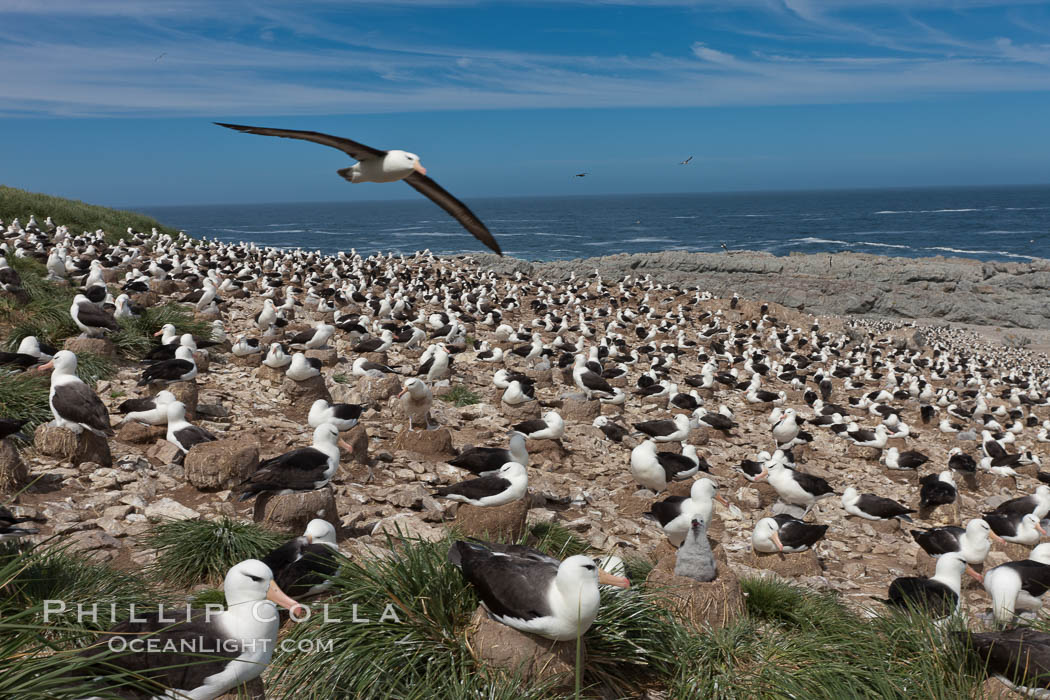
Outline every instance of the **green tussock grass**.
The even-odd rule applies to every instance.
[[[173,302],[164,305],[147,308],[139,316],[119,320],[120,329],[109,336],[123,356],[129,359],[140,359],[158,344],[154,334],[169,322],[175,326],[179,334],[190,333],[196,337],[206,339],[211,337],[211,327],[207,322],[196,320],[188,308]]]
[[[491,675],[478,666],[466,645],[465,631],[479,603],[475,592],[446,557],[452,539],[435,542],[390,537],[387,544],[391,556],[347,561],[334,581],[327,603],[329,619],[343,619],[344,624],[325,623],[321,614],[291,628],[289,638],[317,645],[331,643],[332,651],[318,654],[277,653],[270,668],[268,686],[271,690],[292,689],[302,697],[379,697],[502,698],[516,686],[512,675]],[[604,592],[598,619],[584,637],[586,665],[583,684],[592,690],[602,687],[614,692],[613,697],[634,697],[644,685],[674,673],[680,660],[673,655],[678,647],[668,642],[685,631],[655,604],[654,595],[641,586],[621,594]],[[541,686],[516,684],[519,697],[557,697]],[[368,618],[369,623],[350,623],[357,603],[357,619]],[[385,610],[392,610],[398,619],[389,614],[382,619]]]
[[[344,384],[349,383],[350,379],[345,373],[338,373],[333,375],[332,379],[334,383],[340,384]]]
[[[480,396],[464,385],[460,384],[452,387],[450,391],[445,394],[438,396],[439,399],[451,403],[457,407],[461,407],[476,404],[480,402]]]
[[[248,558],[261,558],[274,548],[288,540],[287,536],[267,530],[253,523],[243,523],[225,517],[216,521],[198,520],[166,521],[156,525],[142,537],[142,544],[156,551],[157,557],[149,567],[149,572],[154,578],[180,586],[189,586],[201,583],[220,584],[230,567]]]
[[[111,689],[119,687],[159,693],[148,681],[121,667],[119,657],[104,667],[92,666],[78,653],[96,640],[96,632],[128,618],[134,605],[136,615],[156,609],[158,591],[152,590],[144,579],[88,560],[60,545],[46,544],[34,549],[20,551],[12,545],[0,547],[0,697],[30,700],[61,700],[93,696],[116,697]],[[97,602],[98,617],[77,614],[76,603],[82,603],[86,610]],[[57,612],[57,602],[45,608],[45,600],[66,602],[68,612]]]
[[[11,187],[0,185],[0,219],[9,222],[18,216],[23,224],[28,223],[30,214],[36,214],[38,223],[42,226],[47,216],[51,216],[56,225],[67,225],[75,236],[85,231],[93,232],[101,228],[106,232],[107,242],[114,243],[125,236],[128,226],[147,234],[155,227],[161,232],[176,236],[177,230],[163,225],[151,217],[138,213],[88,204],[80,201],[27,191]]]
[[[152,609],[157,604],[151,601],[153,592],[146,579],[132,573],[118,571],[103,564],[94,562],[68,549],[66,544],[50,542],[28,552],[23,552],[10,545],[0,551],[0,570],[7,578],[0,578],[0,587],[5,593],[0,599],[0,610],[6,613],[43,604],[47,600],[69,601],[69,611],[50,615],[50,624],[77,624],[75,604],[80,601],[86,605],[98,603],[99,614],[96,623],[86,619],[82,623],[85,629],[101,629],[111,626],[110,604],[126,611],[133,602],[139,610]]]
[[[50,381],[47,374],[7,373],[0,368],[0,416],[18,419],[27,419],[31,422],[22,430],[28,435],[40,424],[53,419],[48,400]]]
[[[671,697],[702,697],[720,699],[811,698],[815,700],[831,700],[839,698],[930,698],[947,699],[978,697],[982,679],[961,650],[928,617],[888,614],[866,619],[845,607],[834,595],[813,592],[769,579],[746,579],[741,582],[747,597],[747,616],[707,635],[696,634],[681,638],[679,654],[683,661],[669,687]]]

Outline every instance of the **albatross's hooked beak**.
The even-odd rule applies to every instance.
[[[423,175],[427,174],[426,168],[423,167],[419,161],[415,161],[413,165],[415,171],[416,171]]]
[[[275,581],[271,580],[267,592],[266,599],[289,610],[293,617],[299,617],[305,613],[305,607],[284,593]]]
[[[769,470],[765,470],[752,480],[756,482],[767,479],[769,476]]]
[[[404,388],[398,393],[397,398],[401,398],[404,394],[408,392],[408,388]]]
[[[727,499],[720,494],[716,493],[715,492],[714,497],[715,501],[716,500],[724,506],[728,508],[730,504]]]
[[[1048,535],[1047,534],[1047,532],[1042,526],[1042,525],[1037,523],[1036,527],[1039,532],[1044,536]]]
[[[51,361],[33,368],[33,371],[38,372],[43,372],[54,368],[54,362],[52,359]]]
[[[967,565],[965,571],[967,575],[968,575],[974,579],[978,582],[983,584],[983,575],[979,573],[968,564]]]
[[[349,453],[353,453],[353,449],[351,445],[341,438],[338,441],[338,445]]]
[[[771,538],[774,543],[777,547],[779,552],[783,552],[783,546],[781,541],[777,532],[772,532]]]
[[[1006,541],[1000,536],[993,531],[989,532],[989,537],[994,540],[1005,545]]]
[[[623,588],[630,588],[630,580],[624,577],[615,576],[600,568],[598,570],[598,583],[601,585],[608,585]]]
[[[153,334],[154,337],[159,336],[163,334],[163,330],[159,330]]]

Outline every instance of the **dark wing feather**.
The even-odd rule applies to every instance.
[[[653,504],[648,514],[655,517],[662,527],[667,525],[681,514],[681,504],[687,498],[676,496],[672,496]]]
[[[116,331],[119,327],[112,315],[98,308],[95,304],[88,302],[87,303],[81,302],[77,308],[77,315],[80,322],[86,326],[96,328],[105,328]]]
[[[188,427],[174,432],[174,436],[186,451],[198,444],[217,440],[216,436],[205,429],[198,426],[191,425]]]
[[[960,539],[966,530],[955,526],[929,529],[924,531],[920,530],[911,530],[911,534],[915,540],[926,553],[932,556],[936,556],[945,553],[959,551],[960,547]]]
[[[548,427],[547,423],[539,419],[522,422],[513,426],[513,430],[523,433],[527,436],[545,429]]]
[[[304,549],[309,543],[305,536],[301,536],[294,538],[270,551],[261,561],[271,568],[276,580],[277,572],[289,566],[300,558]]]
[[[221,671],[230,661],[242,652],[223,637],[217,637],[213,626],[206,625],[202,611],[195,611],[188,621],[184,609],[176,608],[164,610],[164,622],[156,613],[143,615],[145,622],[122,622],[101,635],[95,644],[80,652],[80,656],[95,660],[111,673],[117,669],[146,677],[166,688],[193,689],[201,686],[206,678]],[[128,641],[145,638],[155,639],[160,650],[170,643],[174,648],[200,649],[200,654],[185,654],[158,652],[110,652],[109,642],[119,637]],[[102,668],[85,667],[74,671],[71,675],[104,675]],[[119,698],[129,689],[112,688]],[[127,697],[145,697],[135,693]]]
[[[64,419],[85,425],[108,434],[113,434],[109,422],[109,415],[105,406],[95,393],[85,384],[80,382],[56,386],[53,401],[59,403],[62,407],[61,414]]]
[[[1021,577],[1023,590],[1031,595],[1038,597],[1043,596],[1050,588],[1050,566],[1034,560],[1026,560],[1022,561],[1008,562],[1002,565],[1014,569]]]
[[[309,141],[341,150],[356,160],[361,161],[385,156],[387,151],[379,150],[349,139],[334,136],[312,131],[279,129],[274,128],[246,126],[215,122],[216,125],[247,133],[296,139]]]
[[[510,486],[510,481],[500,476],[492,475],[466,481],[438,489],[434,494],[439,496],[458,495],[475,500],[495,495],[504,491]]]
[[[495,556],[484,548],[466,543],[456,543],[461,561],[461,570],[464,578],[474,585],[482,601],[491,613],[498,616],[528,620],[549,615],[547,596],[550,583],[557,573],[557,565],[530,558],[512,556]]]
[[[910,607],[928,610],[932,614],[936,616],[943,616],[951,614],[955,608],[958,598],[952,590],[942,583],[929,579],[914,577],[903,577],[894,580],[889,587],[889,598],[892,604],[906,608]]]
[[[323,480],[328,467],[328,456],[313,448],[300,448],[271,459],[263,461],[257,471],[234,490],[242,494],[241,501],[263,491],[288,489],[299,490],[312,490],[316,482]]]
[[[311,588],[322,584],[336,573],[339,567],[339,561],[334,551],[325,544],[310,544],[303,549],[300,557],[280,570],[274,570],[274,579],[279,587],[290,596],[302,596],[309,592]]]
[[[427,176],[417,171],[404,178],[405,182],[434,202],[451,215],[467,230],[491,250],[502,256],[501,248],[483,222],[463,203],[445,190],[433,180]]]

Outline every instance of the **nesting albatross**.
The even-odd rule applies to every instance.
[[[561,561],[526,547],[507,548],[503,551],[493,551],[500,547],[478,542],[457,541],[450,547],[448,559],[460,569],[464,578],[474,586],[484,607],[492,618],[517,630],[559,641],[571,640],[587,631],[596,617],[600,601],[599,584],[628,588],[630,582],[625,578],[613,576],[598,567],[594,560],[582,555],[573,556]]]

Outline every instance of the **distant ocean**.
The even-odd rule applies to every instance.
[[[534,261],[669,250],[716,252],[722,249],[767,251],[776,255],[851,251],[894,256],[923,257],[939,255],[1006,261],[1026,261],[1036,257],[1050,258],[1050,186],[980,188],[928,188],[872,190],[502,198],[469,198],[467,203],[491,229],[506,254]],[[316,248],[328,253],[355,248],[359,253],[431,251],[442,254],[485,252],[485,248],[435,205],[424,199],[397,201],[354,201],[368,192],[348,187],[345,202],[156,207],[135,208],[190,234],[227,241],[252,241],[261,246]]]

